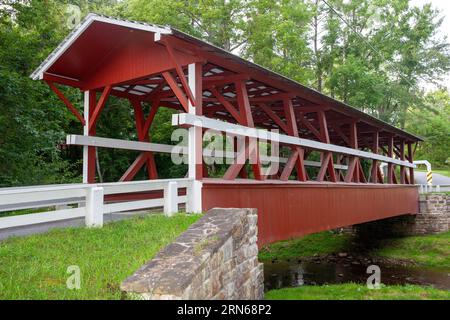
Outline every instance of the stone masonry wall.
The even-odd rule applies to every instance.
[[[411,232],[415,234],[432,234],[446,232],[450,230],[449,226],[450,224],[450,195],[442,194],[426,194],[420,196],[419,204],[420,208],[420,213],[415,217]]]
[[[263,285],[263,266],[258,260],[257,231],[257,214],[256,209],[226,209],[216,208],[211,210],[172,243],[159,252],[155,257],[122,283],[121,289],[134,297],[153,300],[166,299],[262,299],[264,294]]]
[[[367,223],[360,225],[354,226],[354,231],[362,236],[366,235],[372,237],[376,235],[381,238],[396,236],[406,236],[417,235],[436,234],[446,232],[450,230],[450,195],[442,194],[422,194],[419,200],[419,214],[415,215],[403,216]]]

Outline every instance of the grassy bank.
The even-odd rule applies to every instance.
[[[285,241],[278,242],[265,247],[260,250],[259,257],[260,260],[265,260],[282,259],[280,260],[302,257],[309,257],[318,254],[320,255],[338,252],[346,250],[350,245],[351,237],[347,234],[338,234],[327,231],[325,232],[308,235],[301,238]]]
[[[330,285],[320,286],[305,286],[294,288],[290,288],[268,291],[264,297],[268,300],[429,300],[446,300],[450,299],[450,292],[427,287],[423,287],[410,285],[404,286],[383,286],[378,290],[371,290],[363,285],[349,283],[349,284]]]
[[[450,169],[432,169],[432,172],[435,173],[440,174],[445,176],[450,177]],[[420,169],[422,170],[418,170],[416,171],[422,172],[426,172],[426,170]]]
[[[200,217],[199,215],[180,215],[170,218],[160,215],[152,215],[108,224],[102,229],[73,228],[54,230],[46,234],[36,235],[25,238],[17,238],[0,242],[0,300],[5,299],[121,299],[121,294],[119,288],[121,282],[136,271],[140,266],[151,258],[163,247],[172,241]],[[71,265],[79,266],[81,273],[81,290],[69,290],[66,286],[66,282],[69,276],[67,269]]]
[[[382,246],[378,249],[374,251],[374,255],[379,256],[396,259],[410,260],[421,265],[431,267],[450,268],[450,232],[442,234],[401,238],[397,239],[383,241]]]
[[[450,231],[443,234],[400,238],[396,239],[389,239],[381,241],[378,248],[366,253],[371,256],[394,259],[409,260],[420,265],[428,267],[450,268]],[[310,257],[316,254],[321,255],[342,252],[351,251],[352,236],[346,234],[337,234],[329,232],[324,232],[315,234],[292,240],[275,243],[265,247],[260,252],[259,256],[260,260],[269,260],[278,259],[282,260],[300,257]]]

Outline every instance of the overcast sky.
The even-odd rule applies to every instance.
[[[411,0],[411,3],[420,7],[427,3],[432,3],[432,5],[436,8],[440,9],[441,13],[441,15],[445,16],[440,32],[447,35],[447,36],[450,41],[450,0]],[[447,76],[448,81],[446,81],[446,85],[449,89],[450,87],[450,72]]]

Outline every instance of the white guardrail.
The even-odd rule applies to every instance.
[[[430,193],[438,193],[444,191],[450,191],[450,185],[436,185],[420,184],[419,186],[418,184],[419,192],[419,193],[423,194]]]
[[[87,227],[101,227],[103,223],[103,215],[113,213],[162,207],[166,215],[170,216],[178,211],[179,204],[185,204],[189,206],[188,199],[191,194],[201,192],[201,182],[190,179],[168,179],[162,180],[93,184],[53,185],[45,186],[10,188],[0,189],[0,212],[3,212],[34,208],[45,208],[56,206],[56,210],[37,213],[26,214],[4,217],[0,218],[0,229],[10,228],[49,222],[85,217]],[[163,198],[115,202],[105,202],[104,196],[133,193],[144,192],[147,191],[163,191]],[[181,188],[186,188],[186,195],[180,197],[177,191]],[[77,205],[72,208],[68,207],[57,210],[61,206],[66,206],[72,204]]]

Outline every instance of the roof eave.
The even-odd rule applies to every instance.
[[[29,77],[33,80],[42,80],[44,74],[67,50],[93,22],[103,22],[134,29],[146,31],[161,35],[164,34],[172,34],[171,28],[148,24],[139,23],[126,20],[119,20],[108,17],[95,14],[89,13],[83,20],[60,44],[39,66]]]

